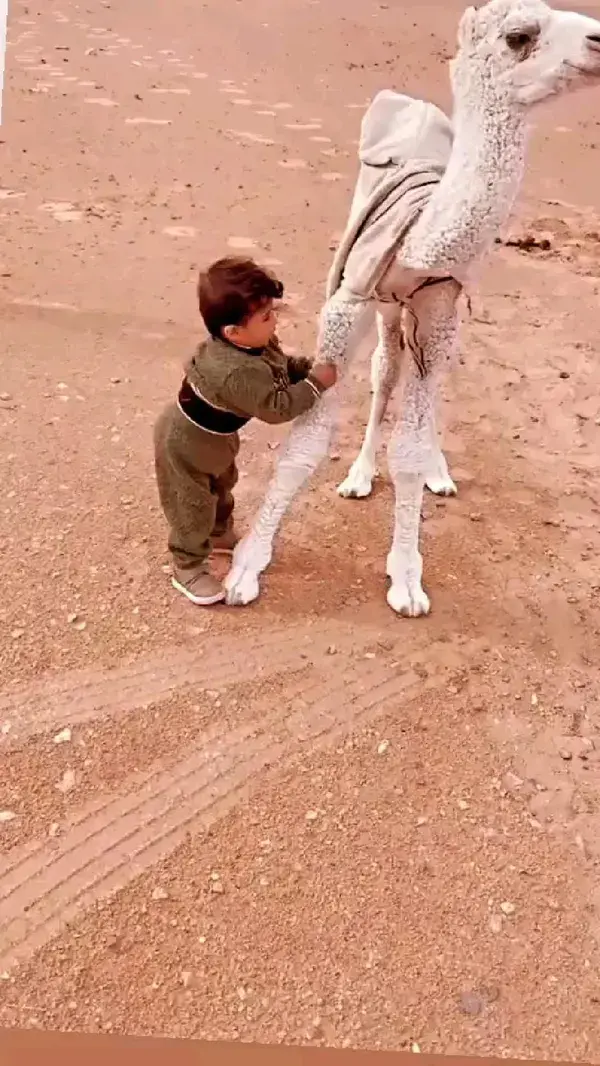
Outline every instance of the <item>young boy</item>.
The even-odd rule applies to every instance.
[[[155,465],[160,501],[169,526],[168,546],[173,560],[173,586],[195,604],[206,606],[225,600],[224,589],[207,568],[211,552],[232,552],[237,541],[233,523],[233,490],[237,480],[236,458],[239,450],[239,430],[254,417],[271,424],[287,423],[310,409],[336,380],[336,368],[327,364],[311,366],[309,360],[285,357],[276,338],[276,302],[284,295],[282,283],[251,260],[233,257],[220,259],[200,275],[197,291],[200,311],[210,338],[199,345],[189,364],[176,402],[169,405],[157,420],[154,433]]]

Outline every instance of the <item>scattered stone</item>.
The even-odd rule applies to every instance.
[[[492,933],[498,934],[502,931],[503,925],[502,919],[499,915],[495,914],[490,917],[489,923],[489,927]]]
[[[377,754],[381,755],[385,754],[389,748],[389,740],[382,740],[379,744],[377,750]]]
[[[481,996],[475,992],[465,992],[461,994],[459,1002],[461,1010],[468,1015],[475,1016],[480,1014],[484,1007],[484,1002]]]
[[[563,748],[559,750],[559,756],[565,761],[572,761],[572,752],[571,752]]]
[[[461,799],[457,801],[457,806],[458,806],[460,810],[465,811],[469,809],[469,804],[464,800]]]
[[[76,776],[74,770],[69,769],[64,772],[62,779],[56,784],[55,788],[64,795],[68,794],[75,786],[76,782]]]
[[[523,779],[509,770],[503,777],[503,784],[505,788],[510,791],[520,788],[523,784]]]
[[[66,727],[54,736],[54,743],[58,745],[64,743],[71,741],[71,732],[70,728]]]
[[[215,894],[223,894],[225,890],[223,885],[220,880],[212,881],[210,888],[211,892]]]
[[[507,916],[510,916],[514,914],[516,909],[514,904],[508,901],[500,903],[500,908],[503,914]]]
[[[25,630],[23,629],[14,629],[11,633],[11,637],[13,640],[17,640],[21,638],[24,634]]]
[[[181,974],[181,982],[184,988],[188,988],[191,982],[193,976],[191,971],[183,971]]]
[[[307,822],[315,822],[318,818],[318,812],[315,810],[311,810],[306,813],[305,817]]]
[[[2,810],[0,813],[0,823],[8,823],[16,818],[15,812],[8,810]]]
[[[151,899],[156,902],[168,900],[169,896],[168,892],[160,886],[158,886],[153,890]]]
[[[411,1045],[411,1052],[414,1053],[420,1053],[421,1051],[419,1044],[415,1042],[414,1041]]]
[[[427,824],[428,822],[428,818],[424,816],[421,816],[417,818],[417,822],[416,823],[417,827],[421,827]]]
[[[57,822],[51,824],[48,831],[48,836],[53,839],[57,837],[59,833],[60,829],[59,823],[55,823]]]
[[[11,394],[10,394],[6,392],[2,392],[1,394],[0,392],[0,401],[4,402],[8,402],[12,399]]]

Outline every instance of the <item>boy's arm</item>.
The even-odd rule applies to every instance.
[[[228,376],[222,391],[223,399],[234,408],[249,416],[270,424],[281,424],[291,421],[311,409],[324,390],[321,384],[311,376],[286,387],[275,381],[267,365],[257,359],[252,374],[245,368],[234,369]]]
[[[309,374],[313,364],[309,358],[303,357],[295,357],[286,355],[282,348],[277,335],[274,335],[269,346],[281,359],[285,365],[291,383],[295,384],[306,379]]]
[[[287,369],[289,378],[292,383],[296,383],[307,378],[312,368],[312,361],[305,357],[297,357],[287,356]]]

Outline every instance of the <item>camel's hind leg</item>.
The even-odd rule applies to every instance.
[[[417,292],[410,301],[415,325],[416,353],[421,352],[422,366],[410,360],[401,413],[392,435],[388,449],[388,460],[395,491],[395,519],[393,541],[387,560],[387,571],[391,584],[387,597],[388,603],[398,614],[413,617],[429,613],[429,600],[422,586],[422,559],[419,549],[419,540],[422,498],[425,485],[437,472],[439,445],[433,434],[435,423],[433,414],[439,380],[452,361],[456,346],[458,322],[456,308],[460,287],[455,281],[446,281],[434,288]]]
[[[396,306],[392,314],[387,305],[385,316],[377,314],[378,343],[371,360],[372,399],[365,436],[360,450],[345,479],[338,487],[338,494],[345,498],[365,498],[371,494],[373,481],[377,474],[376,462],[378,449],[381,442],[381,430],[391,398],[396,388],[402,367],[405,345],[401,319],[402,311]],[[433,493],[440,496],[456,496],[457,489],[449,473],[447,462],[440,445],[435,413],[433,408],[430,414],[430,437],[432,444],[431,468],[425,486]]]
[[[457,487],[449,472],[447,461],[440,444],[435,412],[433,408],[430,415],[431,421],[430,435],[433,442],[433,447],[431,463],[431,471],[427,476],[425,484],[427,489],[438,496],[449,497],[457,494]]]
[[[381,439],[381,429],[390,400],[398,382],[401,368],[404,345],[400,306],[396,306],[392,313],[388,312],[384,318],[379,312],[377,316],[378,343],[371,360],[372,398],[368,422],[364,439],[359,453],[351,467],[345,480],[339,485],[337,490],[339,495],[346,498],[363,498],[370,495],[373,481],[376,475],[376,458]]]

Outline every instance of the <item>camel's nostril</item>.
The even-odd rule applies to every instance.
[[[591,43],[595,45],[600,45],[600,34],[587,34],[587,40]]]

